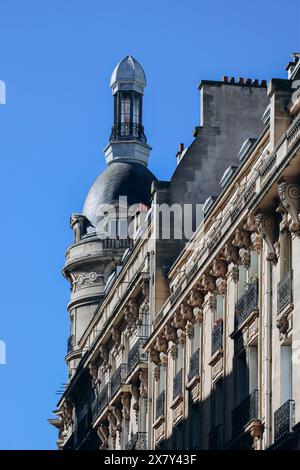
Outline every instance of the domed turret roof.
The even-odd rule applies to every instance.
[[[150,207],[151,189],[152,181],[157,179],[146,166],[140,163],[132,162],[116,162],[110,164],[98,177],[90,189],[86,198],[82,212],[89,220],[94,227],[96,227],[99,213],[99,206],[102,204],[112,204],[118,201],[120,196],[127,196],[127,204],[130,206],[137,203],[142,203]]]
[[[110,87],[112,88],[113,94],[119,90],[133,90],[142,93],[146,85],[146,78],[145,73],[142,67],[138,61],[129,55],[125,57],[118,63],[113,72],[111,76],[110,83]]]

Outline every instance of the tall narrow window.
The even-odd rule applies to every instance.
[[[236,400],[237,404],[241,402],[248,394],[248,369],[246,355],[246,351],[242,351],[236,358],[236,375],[235,379],[236,387]]]
[[[129,124],[130,120],[130,97],[129,93],[123,93],[121,96],[121,123],[124,124]]]
[[[238,299],[242,296],[245,290],[245,287],[247,279],[247,271],[245,266],[243,265],[239,265],[238,270]]]
[[[254,278],[258,278],[259,274],[259,259],[258,252],[254,250],[251,250],[250,255],[250,264],[249,275],[250,279],[249,280]]]
[[[139,116],[140,108],[140,99],[139,95],[135,94],[133,100],[133,123],[135,124],[139,124],[140,114]]]
[[[281,232],[280,239],[280,272],[281,278],[286,274],[291,271],[292,267],[292,240],[291,233],[287,230],[285,230]]]
[[[197,351],[200,347],[200,325],[197,323],[196,322],[193,328],[193,331],[191,339],[191,354],[192,354]]]
[[[292,399],[292,348],[291,344],[286,346],[281,346],[280,351],[281,360],[280,369],[280,398],[281,404],[285,403],[287,400]]]
[[[224,316],[224,296],[221,294],[217,294],[215,297],[216,304],[215,313],[215,321],[220,320],[222,320]]]
[[[249,393],[253,392],[253,391],[258,389],[258,351],[257,346],[250,346],[248,349],[248,353],[249,375],[249,388],[248,386]]]

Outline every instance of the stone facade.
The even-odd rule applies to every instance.
[[[300,324],[300,267],[297,262],[300,254],[300,65],[299,54],[288,64],[288,79],[272,79],[269,83],[223,77],[222,82],[201,82],[201,122],[191,146],[179,152],[178,165],[170,182],[155,181],[152,185],[152,206],[148,208],[143,232],[137,229],[133,240],[100,240],[95,236],[86,236],[84,226],[89,223],[82,215],[73,216],[74,243],[68,251],[64,272],[71,283],[71,301],[69,307],[72,326],[67,362],[69,369],[69,382],[57,408],[57,418],[51,422],[59,429],[58,447],[64,449],[255,449],[300,448],[300,370],[299,366]],[[204,204],[203,220],[189,241],[157,237],[155,226],[157,204],[174,202]]]

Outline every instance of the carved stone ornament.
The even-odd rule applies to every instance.
[[[126,422],[130,420],[130,401],[131,397],[130,393],[126,392],[127,393],[122,393],[121,397],[122,411],[123,416]]]
[[[100,447],[100,449],[107,449],[108,447],[108,440],[109,432],[107,424],[102,422],[97,429],[97,433],[99,437],[101,442]]]
[[[294,183],[292,184],[287,184],[285,180],[282,180],[278,186],[278,193],[281,201],[284,207],[287,211],[290,216],[292,221],[290,225],[290,231],[293,232],[299,233],[300,225],[299,215],[300,207],[300,186]]]
[[[96,391],[94,392],[98,392],[100,387],[101,381],[99,375],[99,370],[98,366],[94,363],[93,362],[89,364],[89,371],[92,378],[92,388]]]
[[[223,250],[221,257],[221,259],[224,259],[229,265],[229,263],[233,263],[236,264],[238,260],[239,255],[238,254],[238,249],[234,245],[227,243],[226,243]]]
[[[113,347],[115,354],[119,354],[123,349],[124,346],[121,343],[121,334],[119,330],[116,326],[112,326],[111,333],[113,343]]]
[[[204,290],[204,291],[208,292],[212,292],[211,293],[215,291],[215,282],[213,277],[209,274],[203,274],[201,278],[201,284]]]
[[[127,324],[126,329],[126,333],[127,333],[131,334],[132,332],[137,326],[139,322],[139,307],[136,301],[132,299],[131,299],[125,307],[124,310],[124,316]]]
[[[228,270],[227,264],[225,261],[225,260],[215,258],[212,264],[212,266],[210,272],[211,275],[217,278],[221,277],[221,278],[225,279],[226,278],[227,268]]]
[[[275,252],[274,244],[275,244],[278,227],[277,219],[271,214],[264,213],[256,214],[256,224],[259,232],[266,243],[269,251],[268,255],[266,259],[274,263],[278,260]]]
[[[289,328],[289,323],[288,318],[284,315],[276,321],[276,326],[279,330],[282,335],[286,335],[287,332]]]
[[[153,346],[150,350],[150,361],[157,365],[158,366],[160,365],[160,361],[159,352]]]
[[[119,445],[121,444],[121,440],[122,424],[122,412],[120,408],[116,406],[115,406],[112,408],[112,412],[116,420],[115,431],[117,432]]]
[[[239,255],[241,262],[246,268],[247,270],[250,266],[250,262],[251,258],[250,253],[250,249],[241,248],[239,251]]]
[[[146,399],[148,396],[148,373],[147,369],[142,369],[139,374],[140,386],[140,395],[141,397]]]
[[[136,384],[132,384],[130,389],[133,401],[134,401],[133,405],[133,409],[135,412],[136,425],[137,423],[138,425],[138,420],[139,402],[139,389]]]
[[[170,341],[175,344],[177,341],[177,333],[176,328],[169,323],[164,327],[163,334],[164,332],[164,336],[169,343]]]
[[[246,230],[237,229],[235,233],[235,235],[232,241],[233,246],[234,246],[241,248],[249,248],[250,244],[250,236],[249,232],[245,231]]]
[[[173,360],[176,358],[177,348],[176,344],[172,344],[169,349],[169,352]]]
[[[99,347],[99,352],[101,360],[101,370],[105,373],[110,367],[108,360],[109,362],[109,356],[107,348],[105,345],[101,344]]]
[[[257,229],[256,225],[255,216],[254,214],[249,214],[246,220],[246,221],[243,226],[244,230],[252,232],[255,232]]]
[[[192,307],[197,307],[201,308],[203,304],[204,300],[204,297],[200,290],[196,288],[193,288],[190,292],[188,297],[187,300],[187,304],[191,306]]]
[[[224,279],[220,277],[216,279],[216,285],[217,291],[221,293],[223,295],[225,295],[227,290],[227,283],[226,279]]]

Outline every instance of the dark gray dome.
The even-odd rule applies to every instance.
[[[151,189],[151,184],[156,178],[144,164],[133,162],[112,162],[98,177],[90,189],[86,198],[83,209],[83,213],[95,228],[97,221],[97,211],[100,204],[110,204],[118,201],[120,196],[127,196],[127,202],[129,206],[138,203],[142,203],[150,207]]]

